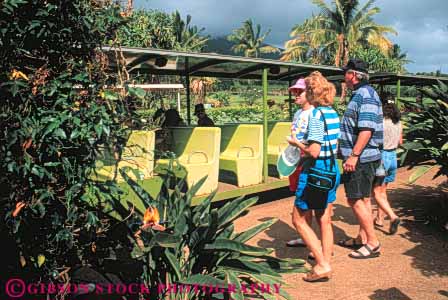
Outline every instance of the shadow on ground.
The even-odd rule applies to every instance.
[[[412,299],[397,288],[390,288],[388,289],[383,290],[381,289],[375,290],[373,294],[369,296],[369,299],[374,300],[412,300]]]
[[[389,192],[389,198],[392,206],[396,212],[403,220],[402,226],[408,230],[401,236],[413,243],[416,246],[402,254],[412,257],[412,266],[416,269],[420,270],[423,275],[428,277],[435,276],[448,276],[448,232],[443,226],[448,220],[448,195],[440,188],[434,188],[415,185],[407,185],[402,188],[394,189]]]
[[[275,256],[281,258],[297,258],[306,259],[310,251],[305,246],[295,247],[285,247],[286,242],[290,240],[298,237],[297,231],[292,227],[291,223],[286,223],[281,220],[279,220],[269,228],[264,233],[272,239],[260,239],[257,244],[259,247],[268,248],[273,248],[275,251]],[[333,226],[335,241],[337,241],[346,237],[345,231],[342,230],[336,226]],[[313,227],[314,231],[320,239],[320,231],[314,219],[312,228]],[[269,220],[271,218],[262,218],[262,219],[257,220],[261,222]]]

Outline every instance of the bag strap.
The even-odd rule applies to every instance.
[[[330,167],[330,171],[332,170],[335,164],[334,163],[335,157],[334,153],[332,149],[331,141],[330,141],[328,132],[328,128],[325,116],[322,110],[318,108],[316,108],[321,114],[323,119],[324,125],[324,129],[328,138],[329,147],[330,147],[331,158]],[[325,139],[324,141],[324,146],[325,144]],[[326,160],[324,162],[326,165]]]

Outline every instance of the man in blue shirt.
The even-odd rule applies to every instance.
[[[341,136],[339,140],[339,153],[344,162],[343,166],[344,172],[342,180],[344,184],[347,200],[360,224],[360,232],[358,237],[340,241],[339,245],[358,249],[348,255],[353,258],[368,258],[380,256],[380,244],[375,234],[371,209],[370,197],[376,170],[380,165],[383,140],[383,120],[382,105],[377,93],[368,83],[368,74],[367,65],[363,60],[351,59],[343,69],[345,73],[344,77],[347,87],[353,91],[351,98],[341,122]]]

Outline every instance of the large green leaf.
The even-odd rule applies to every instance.
[[[248,272],[254,273],[263,274],[275,277],[279,276],[277,272],[274,271],[268,267],[266,267],[261,264],[252,261],[235,259],[229,259],[221,262],[221,265],[224,266],[228,267],[242,270],[246,270]]]
[[[242,292],[241,285],[239,278],[230,270],[228,270],[224,272],[226,275],[227,279],[227,283],[235,285],[236,289],[235,287],[236,292],[230,293],[231,297],[236,300],[244,300],[244,296]]]
[[[228,206],[225,206],[218,211],[219,213],[219,218],[220,228],[222,228],[228,223],[233,221],[237,218],[247,209],[252,206],[256,203],[258,199],[257,197],[254,197],[249,199],[245,200],[242,198],[232,201]]]
[[[126,182],[140,199],[145,203],[147,207],[150,206],[155,206],[156,202],[148,192],[144,190],[141,186],[126,174],[126,171],[130,169],[125,167],[119,169],[120,173],[125,180]]]
[[[260,255],[267,255],[273,252],[273,249],[267,248],[262,248],[248,245],[232,240],[218,238],[220,239],[216,239],[214,243],[205,245],[204,250],[222,250],[239,252],[239,253],[257,256]]]
[[[261,232],[268,228],[278,221],[277,217],[272,219],[264,222],[246,230],[244,232],[240,233],[236,236],[234,240],[237,241],[242,242],[242,243],[246,242]]]
[[[209,285],[215,286],[218,285],[222,286],[226,283],[222,280],[217,278],[210,275],[198,274],[194,274],[185,279],[180,281],[180,283],[185,284]]]
[[[181,237],[176,235],[164,232],[156,232],[152,238],[150,240],[149,246],[145,248],[145,250],[149,250],[152,246],[158,245],[164,248],[177,248],[182,239]]]
[[[179,281],[180,279],[181,281],[182,277],[178,259],[171,253],[169,249],[165,249],[165,254]]]

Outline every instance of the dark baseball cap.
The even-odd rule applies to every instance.
[[[368,73],[368,66],[366,62],[360,59],[356,59],[356,58],[354,59],[350,59],[347,64],[346,66],[342,67],[342,70],[345,72],[349,70],[360,71],[358,72]]]

